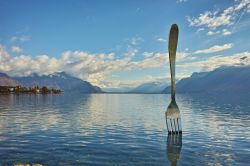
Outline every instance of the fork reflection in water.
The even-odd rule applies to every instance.
[[[182,134],[177,134],[171,135],[173,134],[168,134],[167,141],[167,146],[166,144],[167,152],[167,157],[172,166],[176,166],[177,164],[178,159],[179,161],[180,155],[182,144]]]

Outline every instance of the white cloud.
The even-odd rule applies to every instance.
[[[175,2],[179,3],[183,3],[189,1],[187,0],[178,0]]]
[[[206,71],[210,71],[222,66],[237,66],[250,65],[250,52],[248,51],[244,52],[236,53],[235,54],[227,56],[220,55],[214,56],[202,61],[199,61],[178,65],[178,67],[189,68],[193,68],[194,66],[198,68]]]
[[[33,73],[45,74],[49,74],[60,71],[64,71],[79,78],[90,82],[101,87],[110,87],[135,86],[147,82],[168,80],[165,76],[153,77],[144,77],[137,80],[121,80],[121,79],[112,77],[113,74],[117,74],[121,71],[133,71],[147,69],[159,68],[164,66],[168,66],[168,53],[152,52],[146,52],[142,53],[144,58],[136,61],[126,57],[118,59],[116,58],[114,53],[106,54],[92,54],[82,51],[68,51],[64,52],[57,58],[46,55],[41,55],[33,57],[28,55],[12,56],[7,52],[4,46],[0,45],[0,71],[8,74],[12,76],[20,76],[29,75]],[[221,66],[230,65],[250,65],[250,52],[243,52],[228,56],[214,56],[201,61],[199,61],[190,55],[193,53],[183,52],[177,52],[177,62],[182,62],[177,64],[178,78],[187,77],[190,71],[193,72],[197,68],[205,70],[211,70]],[[231,48],[233,44],[227,44],[214,46],[207,49],[194,51],[194,53],[207,53],[216,52]]]
[[[12,46],[11,48],[12,52],[19,53],[23,52],[23,49],[17,46]]]
[[[210,11],[206,11],[203,13],[202,13],[197,17],[187,17],[187,19],[189,23],[190,26],[193,26],[201,28],[207,28],[209,32],[207,33],[208,35],[217,34],[219,33],[217,33],[211,32],[220,27],[224,27],[224,28],[232,25],[237,24],[242,16],[243,15],[239,13],[245,13],[245,11],[249,11],[250,9],[250,1],[248,0],[242,0],[238,1],[235,1],[235,4],[231,6],[228,7],[222,11],[213,11],[215,12]],[[219,31],[224,35],[229,35],[232,33],[227,30],[227,32]]]
[[[121,59],[115,59],[113,53],[107,54],[91,54],[81,51],[67,51],[62,53],[60,57],[56,58],[45,55],[41,55],[33,57],[26,55],[22,55],[13,57],[9,55],[4,46],[0,46],[0,71],[8,74],[12,76],[20,76],[29,75],[33,73],[46,74],[50,74],[59,71],[64,71],[75,76],[84,80],[87,80],[96,85],[105,86],[103,83],[109,75],[115,72],[130,70],[140,70],[148,68],[157,68],[162,66],[166,64],[168,60],[168,57],[166,53],[155,53],[151,56],[137,61],[133,61],[129,58],[125,57]]]
[[[31,56],[27,55],[13,56],[9,55],[4,46],[0,45],[0,71],[8,74],[12,76],[20,76],[29,75],[33,73],[45,74],[49,74],[60,71],[64,71],[79,78],[90,82],[101,87],[113,87],[138,85],[142,83],[158,80],[165,80],[167,77],[160,77],[144,78],[136,80],[121,80],[118,78],[109,78],[114,74],[116,74],[122,71],[133,71],[147,69],[159,68],[164,66],[168,66],[168,53],[152,52],[146,52],[142,53],[143,59],[136,61],[126,57],[118,59],[116,58],[114,53],[106,54],[92,54],[82,51],[68,51],[64,52],[57,58],[46,55]],[[210,70],[223,65],[242,65],[250,64],[250,52],[246,52],[235,54],[231,56],[215,56],[202,61],[198,61],[191,56],[192,53],[184,52],[177,52],[177,62],[182,62],[177,64],[177,69],[180,70],[180,67],[185,67],[178,74],[179,77],[187,77],[187,69],[190,68],[192,72],[194,67]],[[227,44],[214,46],[207,49],[194,51],[195,54],[216,52],[231,48],[233,44]]]
[[[207,35],[213,35],[215,33],[213,31],[209,31],[208,30]]]
[[[205,30],[205,28],[198,28],[197,32],[200,32]]]
[[[218,15],[217,16],[217,12],[211,13],[213,12],[207,11],[205,13],[201,14],[200,15],[198,18],[192,18],[188,17],[188,20],[190,24],[190,26],[198,26],[196,27],[203,26],[207,26],[209,28],[215,28],[224,25],[228,25],[232,24],[232,17],[233,16],[224,14]]]
[[[134,37],[130,38],[132,39],[126,39],[131,42],[129,43],[134,46],[139,45],[142,41],[143,43],[144,39],[138,36]]]
[[[195,51],[194,54],[199,54],[203,53],[204,54],[213,53],[229,49],[233,47],[233,44],[231,43],[227,43],[229,44],[220,45],[216,45],[206,49],[200,50]]]
[[[68,51],[64,52],[57,58],[46,55],[31,56],[22,54],[18,56],[13,56],[9,55],[4,46],[0,45],[0,71],[8,74],[12,76],[24,76],[32,74],[32,73],[45,74],[45,75],[60,71],[64,71],[81,79],[86,80],[94,84],[102,87],[106,87],[106,84],[109,77],[111,75],[121,71],[140,70],[154,68],[158,68],[168,64],[168,53],[162,53],[158,52],[154,53],[145,52],[141,54],[145,57],[139,60],[132,60],[131,58],[125,57],[119,59],[115,58],[115,53],[105,54],[90,54],[86,52],[82,51]],[[182,61],[189,58],[189,54],[182,52],[177,52],[177,61]],[[136,48],[135,50],[131,51],[128,56],[132,56],[137,52]]]
[[[106,86],[106,87],[119,88],[124,87],[128,88],[131,87],[135,87],[145,83],[156,82],[166,83],[166,87],[169,83],[169,79],[170,80],[168,77],[162,76],[151,76],[149,75],[138,79],[132,80],[123,80],[119,79],[111,80],[106,80],[104,81]]]
[[[18,39],[22,42],[24,42],[30,40],[30,36],[26,36],[24,35],[22,36]]]
[[[192,59],[191,55],[189,53],[185,52],[177,52],[176,55],[177,53],[176,57],[176,61],[183,61],[186,60],[184,61]]]
[[[163,43],[167,42],[167,40],[163,38],[159,38],[156,40]]]
[[[208,30],[207,35],[212,35],[219,34],[221,32],[219,31],[209,31]]]
[[[144,56],[142,57],[147,58],[152,57],[154,54],[154,52],[145,52],[141,54]]]
[[[6,48],[2,45],[0,43],[0,62],[5,60],[9,58],[10,56],[6,50]]]
[[[170,76],[171,75],[167,74],[167,70],[165,76],[155,76],[149,75],[142,77],[139,78],[134,80],[123,80],[119,79],[111,80],[106,80],[104,81],[106,86],[105,88],[107,88],[111,87],[116,89],[116,88],[120,90],[121,91],[120,87],[121,88],[127,88],[125,89],[133,88],[140,85],[147,83],[152,83],[152,82],[164,84],[167,86],[170,84]],[[183,73],[178,73],[176,80],[180,80],[182,78],[187,77],[190,75]]]
[[[25,42],[30,40],[30,36],[24,35],[20,36],[15,36],[11,37],[10,41],[13,42],[19,41],[20,42]]]
[[[135,56],[136,53],[138,53],[138,49],[134,48],[132,48],[128,50],[125,54],[125,56],[130,58],[134,56]]]
[[[231,35],[233,33],[229,31],[230,30],[224,29],[222,31],[222,35],[227,36],[227,35]]]

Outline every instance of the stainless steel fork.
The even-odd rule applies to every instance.
[[[168,134],[175,134],[182,133],[181,119],[180,112],[180,111],[176,103],[175,96],[176,89],[175,80],[175,66],[176,54],[178,39],[178,31],[179,33],[178,26],[175,24],[174,23],[171,27],[169,37],[169,41],[168,45],[169,55],[170,68],[171,78],[171,101],[165,113],[166,121],[168,132]]]

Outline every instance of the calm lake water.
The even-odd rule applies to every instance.
[[[183,95],[177,94],[177,103],[181,111],[183,131],[183,134],[177,137],[168,137],[165,122],[165,111],[170,101],[170,96],[166,94],[98,94],[80,95],[61,94],[57,95],[0,95],[0,165],[9,165],[35,163],[43,165],[171,165],[177,162],[177,165],[247,165],[250,161],[250,96],[237,96],[233,98],[232,95],[217,96],[211,95]]]

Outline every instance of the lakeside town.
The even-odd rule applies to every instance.
[[[37,94],[58,94],[63,92],[62,90],[51,88],[53,89],[49,89],[49,88],[45,86],[39,87],[40,86],[29,87],[29,88],[18,85],[16,86],[0,86],[0,94],[5,94],[14,93],[18,94],[22,93]]]

